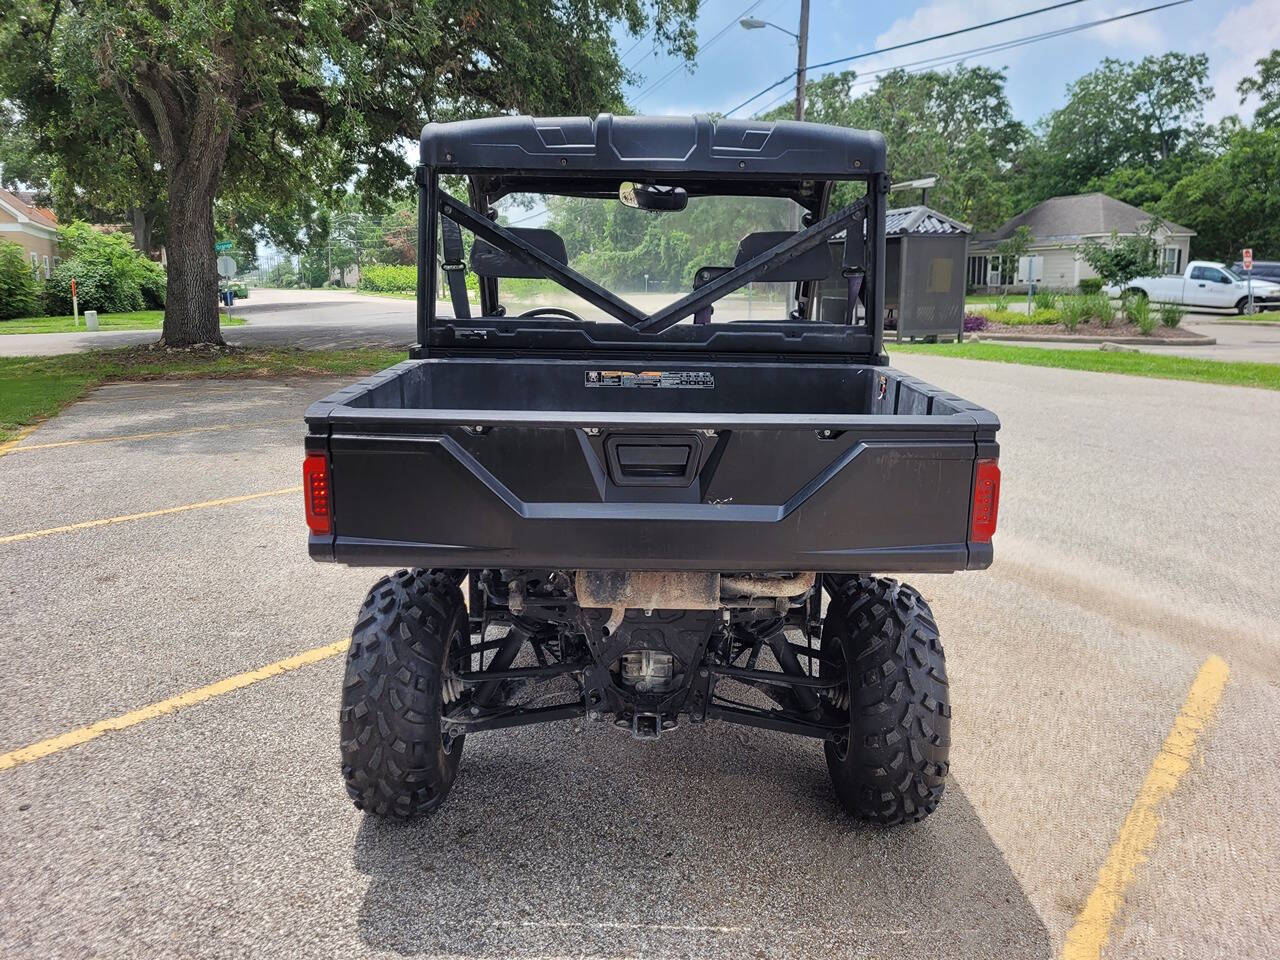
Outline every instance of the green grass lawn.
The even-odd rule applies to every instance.
[[[109,381],[224,377],[349,376],[370,374],[405,359],[405,351],[395,350],[360,349],[329,351],[231,348],[215,353],[158,350],[148,346],[41,357],[0,357],[0,443],[13,438],[21,428],[53,415],[92,387]]]
[[[73,326],[74,316],[31,317],[0,321],[0,334],[29,334],[74,332],[87,330],[82,312],[78,326]],[[133,330],[160,329],[163,321],[163,310],[146,310],[112,314],[99,314],[99,328],[105,330]],[[231,320],[227,320],[224,315],[221,321],[223,325],[239,326],[246,322],[244,318],[235,316],[234,311]]]
[[[918,353],[988,361],[1124,374],[1138,376],[1280,390],[1280,364],[1221,361],[1147,353],[1105,352],[1094,350],[1061,350],[1012,346],[983,342],[954,344],[894,344],[886,346],[891,356],[898,353]]]

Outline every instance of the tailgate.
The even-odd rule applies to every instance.
[[[314,558],[378,566],[699,569],[750,571],[800,569],[836,572],[950,571],[990,565],[991,544],[969,542],[975,462],[997,456],[994,417],[979,407],[945,414],[909,413],[874,415],[750,415],[388,410],[332,406],[309,412],[308,450],[326,452],[330,467],[332,531],[310,539]]]

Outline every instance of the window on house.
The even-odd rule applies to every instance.
[[[1162,273],[1166,275],[1180,274],[1182,271],[1182,251],[1180,247],[1163,247],[1161,253],[1161,263]]]
[[[42,266],[44,278],[49,279],[51,271],[50,268],[50,258],[46,254],[42,259]]]
[[[38,272],[39,268],[39,255],[35,252],[30,252],[29,257],[30,255],[31,268],[33,272]]]

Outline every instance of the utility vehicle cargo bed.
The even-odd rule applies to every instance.
[[[691,361],[635,362],[455,357],[406,361],[319,401],[307,411],[307,451],[328,455],[331,533],[309,538],[312,557],[353,564],[464,568],[513,567],[596,569],[818,570],[832,572],[948,571],[989,566],[992,544],[974,541],[970,530],[977,460],[997,457],[998,419],[989,411],[887,367],[843,363]]]

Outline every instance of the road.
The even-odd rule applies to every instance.
[[[414,340],[414,301],[358,294],[341,290],[289,290],[255,289],[250,299],[236,306],[236,313],[248,319],[247,325],[223,329],[227,343],[250,346],[300,346],[311,349],[364,346],[404,347]],[[1194,331],[1217,339],[1217,345],[1196,347],[1153,346],[1141,348],[1153,352],[1227,360],[1280,363],[1280,323],[1242,324],[1226,315],[1190,314],[1183,323]],[[154,342],[156,331],[104,331],[93,333],[0,335],[0,356],[43,355]],[[743,298],[718,305],[718,319],[745,317],[769,308],[768,302],[757,300],[749,306]],[[654,309],[674,299],[670,294],[630,295],[634,303]],[[535,302],[512,304],[512,312],[553,302],[545,298]],[[451,306],[441,302],[440,313],[451,314]],[[1041,346],[1054,348],[1073,347],[1052,342]],[[1096,345],[1080,345],[1078,349],[1096,349]]]
[[[379,824],[350,808],[338,773],[336,716],[342,664],[333,648],[294,662],[287,659],[345,638],[363,593],[380,572],[310,563],[297,486],[301,409],[339,384],[320,380],[118,384],[101,387],[0,456],[0,620],[5,626],[0,754],[56,737],[46,754],[0,763],[0,957],[780,957],[1043,958],[1057,953],[1089,897],[1203,662],[1221,656],[1231,675],[1181,778],[1151,824],[1151,842],[1120,894],[1105,958],[1264,958],[1280,949],[1280,831],[1274,830],[1280,770],[1270,759],[1280,734],[1280,508],[1272,492],[1280,472],[1280,396],[1272,392],[909,355],[900,366],[999,412],[1004,483],[995,565],[988,572],[912,578],[932,602],[949,654],[954,709],[952,779],[939,812],[920,825],[887,831],[859,826],[837,814],[818,746],[780,735],[713,724],[642,745],[596,725],[567,723],[469,737],[458,787],[434,819],[409,825]],[[286,660],[271,676],[245,673]]]

